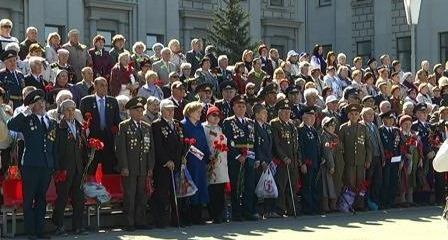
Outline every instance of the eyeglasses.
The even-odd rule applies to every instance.
[[[4,25],[0,27],[3,28],[9,28],[9,29],[13,27],[10,25]]]

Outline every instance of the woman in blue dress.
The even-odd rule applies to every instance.
[[[184,138],[194,138],[196,141],[194,146],[203,153],[202,160],[197,154],[193,154],[190,150],[186,157],[187,163],[187,168],[198,190],[194,195],[190,197],[190,219],[193,224],[203,224],[206,222],[202,217],[202,209],[204,205],[208,204],[209,200],[207,174],[206,174],[210,153],[204,130],[201,124],[200,119],[202,108],[201,102],[191,102],[185,106],[183,113],[185,117],[182,121]]]

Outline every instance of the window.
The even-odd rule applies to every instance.
[[[150,56],[151,55],[153,54],[152,47],[155,43],[160,42],[158,43],[162,43],[164,42],[164,38],[163,35],[151,34],[147,34],[146,36],[146,40],[147,52]]]
[[[448,32],[443,32],[439,34],[440,36],[440,59],[441,63],[446,63],[444,62],[448,61]]]
[[[112,48],[112,38],[115,34],[115,32],[114,31],[104,30],[97,30],[97,34],[100,35],[101,35],[105,38],[105,42],[104,49],[108,51]]]
[[[331,0],[319,0],[319,7],[327,6],[331,5]]]
[[[45,37],[45,41],[47,41],[48,35],[51,33],[56,32],[60,35],[61,39],[61,45],[64,41],[66,36],[65,31],[63,26],[51,25],[45,25],[44,30]]]
[[[282,0],[270,0],[270,6],[281,7],[285,6],[284,5],[284,1]]]
[[[361,57],[363,63],[367,62],[368,58],[369,60],[371,56],[371,41],[369,40],[367,41],[363,41],[357,42],[357,56]]]
[[[397,57],[401,64],[402,69],[408,71],[412,70],[411,69],[411,37],[407,36],[409,37],[403,37],[397,38]]]
[[[326,59],[327,53],[332,50],[332,45],[330,44],[326,44],[328,45],[322,45],[323,50],[323,54],[322,55],[324,59]]]

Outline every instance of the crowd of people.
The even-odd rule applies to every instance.
[[[209,220],[217,224],[227,221],[254,221],[267,218],[278,218],[302,214],[317,214],[341,211],[344,204],[354,211],[361,211],[444,203],[447,177],[433,170],[431,163],[439,147],[446,140],[445,126],[448,122],[448,66],[423,61],[417,73],[403,72],[399,61],[384,53],[379,59],[355,57],[351,67],[345,54],[331,51],[324,56],[322,46],[316,45],[311,54],[290,50],[285,59],[281,59],[278,50],[262,43],[255,51],[248,49],[242,53],[241,61],[230,63],[226,55],[217,55],[216,46],[203,46],[201,39],[193,39],[189,51],[185,52],[177,39],[171,39],[167,45],[157,43],[151,46],[153,54],[148,56],[144,42],[135,42],[128,51],[125,37],[119,34],[112,37],[112,49],[105,50],[105,38],[100,35],[93,37],[90,48],[80,42],[80,31],[75,29],[68,31],[68,42],[63,44],[58,33],[49,33],[46,47],[37,42],[38,29],[31,27],[26,28],[26,38],[21,42],[11,35],[12,21],[3,18],[0,22],[1,63],[0,80],[0,125],[1,173],[4,178],[11,177],[9,169],[18,164],[23,182],[25,228],[31,239],[48,237],[42,230],[45,222],[46,206],[45,194],[52,178],[56,181],[57,197],[52,219],[57,235],[65,234],[64,213],[69,197],[73,212],[73,230],[76,235],[86,233],[82,220],[85,198],[81,187],[88,158],[86,137],[95,137],[104,143],[104,148],[96,152],[93,162],[87,169],[89,175],[94,174],[100,162],[104,174],[121,174],[124,189],[123,208],[127,223],[126,230],[197,224],[203,224]],[[278,197],[261,199],[254,192],[261,175],[268,170],[273,173]],[[176,196],[175,176],[184,173],[186,168],[197,190],[192,196],[182,197]],[[148,181],[154,192],[148,196]],[[231,204],[231,212],[227,207],[226,198]]]

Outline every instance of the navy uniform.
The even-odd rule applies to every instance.
[[[295,189],[291,190],[294,192],[294,199],[291,198],[291,192],[290,185],[295,188],[296,182],[298,178],[298,167],[302,165],[301,159],[299,157],[299,148],[297,128],[292,120],[285,122],[278,117],[276,117],[270,122],[272,131],[273,141],[273,159],[277,166],[275,178],[278,189],[278,197],[276,201],[276,207],[281,215],[287,214],[292,215],[294,214],[292,201],[297,202],[295,191]],[[290,101],[286,99],[278,102],[276,105],[277,110],[291,110]],[[286,161],[290,160],[289,168],[291,180],[289,184]]]
[[[213,105],[210,100],[210,102],[204,102],[200,99],[197,101],[201,103],[203,108],[202,109],[201,113],[200,122],[205,122],[206,120],[206,114],[208,110],[208,108],[212,106]],[[198,93],[202,91],[209,92],[213,92],[213,86],[209,83],[201,83],[203,84],[199,84],[195,90],[197,94]]]
[[[56,122],[48,117],[32,114],[30,110],[26,109],[25,111],[12,118],[7,125],[10,130],[20,132],[24,135],[25,143],[25,148],[22,160],[22,169],[21,171],[23,184],[22,188],[23,194],[24,225],[27,233],[32,237],[43,237],[43,233],[46,209],[46,194],[51,178],[54,166],[54,144],[56,132]],[[24,104],[27,106],[34,103],[44,98],[45,93],[41,90],[34,90],[24,100]]]
[[[399,167],[400,162],[391,162],[392,157],[401,157],[401,153],[400,148],[403,145],[399,129],[393,126],[389,127],[382,125],[379,129],[380,136],[382,144],[384,148],[385,158],[385,163],[383,167],[382,173],[383,177],[382,186],[382,203],[385,208],[390,208],[394,204],[395,198],[397,194],[398,189]],[[396,119],[392,110],[387,112],[380,114],[382,120],[389,118]]]
[[[147,195],[145,189],[147,177],[152,171],[154,164],[154,148],[152,130],[149,124],[143,121],[130,118],[121,122],[119,126],[119,130],[115,144],[116,151],[118,159],[119,168],[122,172],[127,170],[127,175],[123,175],[122,179],[124,188],[124,210],[126,214],[128,226],[128,230],[134,230],[134,228],[138,228],[142,229],[147,227],[145,214],[146,210]],[[139,108],[143,109],[146,103],[146,99],[142,97],[134,97],[126,103],[125,108],[129,110]]]
[[[255,120],[255,139],[254,150],[256,161],[269,166],[272,161],[273,157],[272,152],[273,147],[272,132],[270,125],[267,123],[261,123]],[[264,204],[263,215],[271,216],[274,214],[274,210],[275,199],[264,199]],[[252,111],[254,115],[262,111],[266,111],[265,107],[261,104],[258,103],[253,106]]]
[[[315,214],[319,212],[320,197],[319,195],[320,191],[319,187],[321,186],[320,181],[320,176],[317,176],[319,171],[321,167],[321,157],[320,142],[318,133],[314,126],[307,126],[303,122],[298,129],[298,133],[299,145],[301,149],[301,158],[306,166],[308,172],[304,173],[302,171],[303,177],[303,183],[302,196],[304,201],[303,208],[304,213],[309,214]],[[315,107],[306,107],[302,110],[304,115],[308,114],[312,115],[316,114]]]
[[[348,86],[350,87],[345,88],[343,92],[343,97],[347,102],[349,104],[359,104],[361,99],[360,99],[358,94],[359,90],[356,88],[352,87]],[[348,121],[347,114],[348,114],[348,110],[347,107],[349,106],[344,106],[340,111],[340,116],[339,118],[341,123],[344,123]],[[355,102],[350,102],[349,99],[354,99],[353,101]]]
[[[228,118],[223,121],[223,132],[228,141],[229,150],[227,154],[228,160],[229,175],[232,191],[231,195],[232,207],[232,218],[236,221],[241,221],[243,217],[248,220],[257,220],[258,218],[255,213],[255,193],[255,180],[254,159],[246,158],[243,166],[237,159],[238,156],[243,153],[243,150],[254,151],[254,122],[250,119],[245,117],[239,118],[235,115]],[[237,95],[232,100],[232,107],[236,104],[246,104],[243,95]],[[241,202],[241,196],[238,196],[238,187],[239,185],[242,192],[242,205]],[[242,171],[243,177],[241,180],[239,177],[240,171]],[[240,180],[244,181],[241,184]]]
[[[304,105],[297,103],[293,104],[292,99],[292,98],[296,98],[295,94],[296,95],[300,94],[300,90],[295,86],[289,86],[286,90],[286,94],[291,103],[291,118],[297,127],[300,125],[302,116],[302,110],[304,107]]]
[[[14,109],[22,105],[23,101],[22,96],[22,90],[25,85],[24,76],[21,72],[16,69],[5,69],[0,70],[0,83],[2,88],[4,88],[7,93],[8,98],[13,102],[13,107]],[[4,61],[10,58],[17,58],[17,54],[14,50],[5,51],[1,57],[1,60]]]
[[[430,143],[431,132],[430,131],[431,127],[429,123],[417,120],[412,123],[412,131],[416,132],[421,141],[422,145],[422,151],[423,165],[422,169],[418,169],[417,175],[421,175],[422,176],[417,178],[417,185],[423,187],[428,185],[428,179],[431,179],[430,163],[434,156],[435,155]],[[429,203],[429,191],[419,191],[415,196],[415,201],[419,203],[422,202]],[[424,112],[426,113],[428,109],[425,103],[419,103],[414,107],[414,112]]]
[[[225,119],[229,117],[234,115],[232,107],[230,102],[231,100],[222,99],[215,102],[215,106],[221,111],[223,115],[223,119]],[[223,91],[230,90],[235,90],[236,92],[236,86],[234,82],[232,81],[225,81],[227,82],[222,82],[220,85],[220,92],[222,93]]]
[[[267,85],[260,91],[260,92],[258,96],[259,99],[263,99],[266,100],[267,95],[272,94],[277,94],[278,90],[278,86],[276,83],[272,83]],[[276,102],[270,104],[265,101],[264,100],[264,105],[266,109],[268,112],[268,121],[270,121],[275,118],[277,117],[277,110],[275,106]]]

